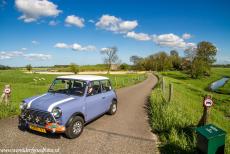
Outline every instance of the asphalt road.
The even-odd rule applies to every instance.
[[[67,154],[71,153],[76,154],[92,153],[95,154],[99,153],[102,154],[111,154],[122,153],[126,154],[131,153],[143,154],[150,153],[158,153],[156,146],[156,136],[152,134],[148,122],[147,114],[145,109],[145,105],[153,87],[154,87],[158,79],[154,76],[149,74],[149,77],[144,81],[133,86],[124,88],[117,90],[118,98],[118,110],[116,114],[112,116],[108,115],[105,115],[88,124],[79,138],[71,140],[64,137],[64,135],[48,134],[42,134],[31,131],[20,131],[17,126],[18,122],[16,117],[9,118],[0,120],[0,154],[2,149],[30,150],[34,150],[38,149],[43,150],[56,150],[60,153]]]

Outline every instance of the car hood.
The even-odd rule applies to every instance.
[[[45,93],[45,94],[38,96],[29,98],[25,100],[24,99],[25,103],[28,103],[28,108],[41,110],[46,111],[47,111],[51,112],[53,108],[61,104],[69,102],[77,99],[77,97],[75,96],[63,94],[57,93]]]

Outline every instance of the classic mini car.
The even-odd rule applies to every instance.
[[[117,97],[115,92],[112,88],[110,80],[106,77],[91,75],[71,75],[69,76],[60,76],[55,79],[51,85],[47,93],[42,95],[29,98],[25,99],[20,105],[21,113],[19,117],[19,128],[23,130],[29,129],[45,133],[49,132],[56,133],[65,133],[68,138],[75,138],[79,136],[82,132],[85,124],[93,120],[103,114],[107,113],[111,115],[115,114],[117,110]]]

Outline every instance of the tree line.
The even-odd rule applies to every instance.
[[[182,70],[189,74],[193,78],[198,78],[204,76],[209,76],[211,72],[211,67],[215,61],[215,57],[217,53],[217,48],[212,43],[205,41],[201,41],[203,42],[198,43],[196,47],[191,47],[187,49],[184,51],[185,55],[184,57],[180,57],[177,50],[170,50],[170,54],[167,54],[165,51],[161,51],[157,53],[144,57],[137,56],[135,55],[130,57],[130,60],[133,64],[135,70],[156,71],[177,70]]]

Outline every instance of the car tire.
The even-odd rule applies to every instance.
[[[117,109],[117,102],[115,101],[113,101],[108,112],[109,115],[114,115],[116,113]]]
[[[73,139],[79,137],[83,131],[84,127],[84,122],[83,118],[79,116],[75,116],[72,120],[68,127],[66,128],[65,135],[68,137],[66,138]]]
[[[20,116],[18,120],[19,120],[18,123],[19,121],[18,126],[18,128],[22,131],[26,131],[27,130],[26,123],[23,119],[22,120]]]

